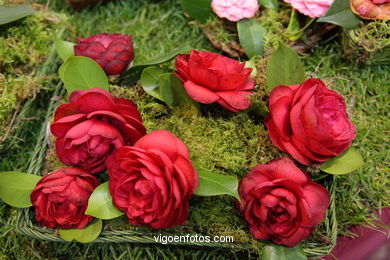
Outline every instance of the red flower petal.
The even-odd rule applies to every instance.
[[[99,108],[99,110],[103,110],[114,111],[116,107],[112,96],[107,92],[107,94],[103,92],[104,90],[100,89],[99,91],[86,91],[79,96],[76,102],[77,107],[80,112],[85,113],[90,113],[96,111],[96,108]]]
[[[184,84],[185,89],[190,98],[200,103],[206,104],[210,104],[216,102],[219,98],[219,96],[215,94],[215,93],[208,89],[198,85],[191,81],[186,81]]]
[[[135,143],[134,146],[140,148],[147,150],[150,149],[157,149],[163,151],[173,162],[177,159],[177,154],[180,154],[186,158],[189,158],[188,150],[184,143],[178,138],[168,131],[164,130],[156,130],[144,136]]]
[[[309,208],[313,225],[319,224],[325,217],[326,213],[326,209],[329,207],[330,197],[329,193],[323,186],[311,181],[303,187],[303,198],[306,202]]]

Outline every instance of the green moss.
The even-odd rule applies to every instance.
[[[9,124],[15,110],[17,113],[26,98],[34,98],[41,88],[45,80],[44,73],[40,73],[40,75],[36,75],[36,71],[45,60],[51,47],[53,38],[58,31],[60,23],[64,20],[64,16],[56,14],[50,11],[41,11],[41,12],[16,22],[0,26],[0,129],[0,139],[6,138],[5,133],[9,133],[12,128]],[[47,70],[47,68],[41,68],[41,72]]]
[[[262,26],[266,29],[266,33],[265,33],[263,42],[265,50],[278,47],[280,41],[287,42],[287,38],[284,36],[287,27],[286,25],[289,21],[289,17],[291,10],[290,6],[287,8],[283,5],[279,12],[269,8],[265,9],[257,19]]]
[[[244,52],[241,46],[240,46],[236,27],[236,23],[230,22],[224,19],[221,19],[214,15],[212,15],[205,24],[200,24],[195,22],[202,30],[215,47],[225,52],[232,57],[237,57],[244,56]],[[290,8],[286,8],[283,4],[283,8],[278,12],[268,8],[262,9],[255,19],[265,28],[265,32],[263,40],[263,45],[265,50],[277,47],[280,41],[286,42],[287,38],[283,35],[286,30],[286,23],[288,25]]]
[[[64,17],[49,11],[41,11],[41,12],[11,24],[0,26],[0,71],[3,73],[28,74],[35,70],[46,58],[54,37],[55,36],[61,21]]]
[[[356,29],[350,30],[345,30],[343,35],[344,51],[344,55],[351,60],[357,60],[361,62],[365,62],[369,64],[390,64],[390,21],[385,21],[377,20],[375,21],[371,21],[367,23]]]

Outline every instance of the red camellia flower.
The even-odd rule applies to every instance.
[[[77,45],[74,46],[75,55],[88,57],[96,61],[103,69],[107,75],[115,75],[120,74],[127,69],[133,59],[133,44],[131,36],[124,34],[96,34],[98,35],[91,36],[85,39],[83,38],[77,38]]]
[[[283,151],[289,154],[301,163],[307,165],[314,163],[321,163],[343,153],[351,144],[356,135],[356,131],[346,112],[346,105],[342,96],[336,92],[328,89],[323,82],[317,79],[309,79],[300,85],[283,86],[279,86],[273,89],[269,98],[269,108],[270,112],[265,121],[271,139],[274,145]]]
[[[164,228],[182,224],[184,223],[188,216],[188,208],[189,200],[196,189],[198,185],[198,176],[190,160],[188,151],[184,143],[169,132],[164,130],[160,130],[149,133],[136,142],[133,147],[128,146],[124,146],[118,149],[110,158],[107,163],[109,176],[109,185],[114,205],[119,209],[126,212],[130,223],[134,225],[148,225],[153,228]]]
[[[245,68],[245,63],[241,63],[236,60],[214,53],[192,50],[190,54],[185,54],[179,55],[176,59],[175,64],[177,71],[175,73],[183,83],[184,87],[190,98],[200,103],[209,104],[216,102],[232,112],[236,112],[247,109],[251,104],[249,97],[254,90],[255,82],[250,76],[252,68]]]
[[[36,221],[45,227],[67,229],[73,228],[82,229],[94,218],[84,214],[87,208],[90,195],[99,184],[98,180],[92,175],[82,170],[74,168],[63,168],[55,171],[43,177],[37,184],[30,196],[30,200],[35,208]]]
[[[116,149],[124,145],[132,145],[146,133],[141,117],[136,105],[132,102],[128,100],[114,97],[108,92],[98,88],[94,89],[73,91],[69,98],[70,102],[59,107],[55,113],[54,121],[51,127],[51,131],[56,138],[56,151],[60,161],[67,165],[77,166],[92,173],[96,173],[106,169],[105,162],[108,156]]]
[[[290,247],[293,247],[310,236],[315,227],[323,220],[330,201],[330,197],[328,191],[322,186],[312,181],[288,158],[273,159],[270,163],[256,165],[248,175],[242,179],[239,185],[239,194],[241,198],[240,211],[249,224],[250,231],[256,239],[267,240]]]

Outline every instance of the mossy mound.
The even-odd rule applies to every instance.
[[[352,61],[369,64],[369,65],[390,64],[390,21],[385,21],[378,20],[374,21],[371,21],[356,29],[350,30],[345,30],[343,34],[343,47],[345,56]]]
[[[49,67],[43,68],[41,66],[48,57],[52,44],[53,39],[58,32],[59,25],[65,20],[65,16],[46,10],[18,21],[0,26],[0,127],[0,140],[4,141],[11,133],[13,128],[12,123],[24,102],[27,98],[34,98],[45,83],[49,78],[45,76]],[[43,6],[35,4],[34,8],[43,10]]]

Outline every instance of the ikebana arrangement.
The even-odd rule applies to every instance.
[[[184,224],[191,210],[189,202],[194,195],[209,196],[227,194],[236,197],[237,209],[248,223],[250,231],[255,239],[272,241],[277,244],[293,248],[310,236],[315,228],[325,218],[331,195],[325,187],[311,179],[309,174],[297,165],[319,165],[319,169],[330,174],[341,174],[353,171],[362,165],[362,159],[357,151],[350,146],[357,133],[347,114],[345,101],[341,95],[330,89],[319,79],[306,79],[299,59],[293,50],[281,43],[268,63],[269,113],[264,122],[273,144],[297,161],[287,157],[277,158],[264,164],[258,164],[240,181],[232,177],[197,170],[193,165],[188,149],[181,139],[164,129],[147,132],[136,104],[130,100],[110,93],[108,75],[124,74],[142,69],[141,82],[144,91],[174,109],[179,106],[185,106],[195,111],[196,116],[202,116],[199,104],[209,104],[216,103],[231,113],[238,113],[251,107],[251,97],[256,87],[253,71],[247,64],[215,53],[193,50],[188,54],[180,50],[158,61],[130,66],[134,53],[131,36],[116,34],[98,34],[85,39],[77,38],[77,45],[57,39],[55,43],[58,53],[64,62],[59,69],[59,74],[69,95],[68,101],[58,107],[50,124],[51,133],[55,139],[56,154],[60,162],[68,167],[59,168],[43,177],[17,172],[5,172],[0,175],[1,184],[0,195],[2,200],[15,207],[34,207],[36,223],[45,227],[59,229],[59,235],[67,241],[91,242],[99,236],[103,226],[102,219],[114,219],[126,213],[130,225],[144,225],[156,230]],[[175,57],[175,71],[169,72],[156,65],[165,62]],[[287,68],[296,63],[293,71]],[[100,184],[99,179],[108,181]]]

